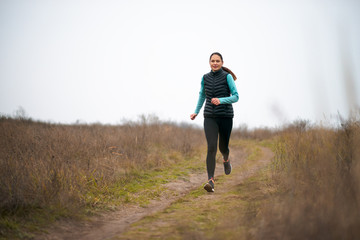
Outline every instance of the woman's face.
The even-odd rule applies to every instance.
[[[222,67],[223,63],[223,62],[220,57],[219,55],[215,54],[212,56],[211,56],[210,60],[210,64],[212,71],[216,71],[220,69]]]

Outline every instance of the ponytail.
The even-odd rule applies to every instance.
[[[232,75],[232,76],[234,80],[234,82],[237,78],[235,74],[228,68],[223,66],[223,68],[222,66],[223,70],[227,72]]]

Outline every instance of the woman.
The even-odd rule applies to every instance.
[[[197,105],[194,113],[190,115],[191,120],[194,120],[200,111],[206,98],[206,101],[204,111],[204,129],[208,146],[206,162],[208,177],[208,181],[203,188],[209,192],[214,192],[214,177],[216,162],[216,158],[218,135],[219,137],[219,149],[223,157],[224,170],[226,175],[230,174],[232,166],[231,166],[229,158],[229,141],[232,129],[234,112],[233,112],[232,103],[238,102],[238,93],[235,84],[236,77],[234,73],[227,68],[223,67],[223,59],[221,53],[215,52],[211,54],[209,63],[211,68],[211,71],[203,76]]]

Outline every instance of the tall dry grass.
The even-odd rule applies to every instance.
[[[69,208],[77,208],[85,204],[86,200],[84,197],[89,189],[95,187],[107,186],[127,177],[131,172],[162,167],[175,163],[179,158],[191,155],[198,146],[203,144],[204,138],[201,130],[169,123],[161,123],[157,118],[142,116],[139,121],[133,122],[128,121],[118,126],[112,126],[95,124],[91,125],[65,125],[37,122],[24,118],[16,119],[2,116],[0,120],[0,215],[12,214],[22,209],[45,208],[51,205]]]
[[[238,127],[233,129],[231,136],[232,138],[237,139],[252,139],[262,141],[260,140],[265,140],[273,138],[274,136],[278,134],[278,130],[276,129],[265,127],[260,128],[248,129],[247,125],[241,125]]]
[[[275,158],[273,162],[273,180],[278,192],[262,210],[262,220],[257,229],[257,238],[262,239],[360,239],[360,124],[359,117],[355,117],[350,120],[342,121],[341,127],[333,129],[316,126],[311,126],[307,121],[298,121],[285,128],[279,134],[275,147]]]

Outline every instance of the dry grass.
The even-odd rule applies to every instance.
[[[28,119],[20,118],[16,119],[7,117],[0,117],[0,212],[1,216],[10,216],[32,209],[45,209],[54,206],[59,208],[76,209],[86,206],[89,200],[85,197],[89,191],[105,188],[119,181],[124,181],[131,176],[132,172],[165,167],[175,163],[181,158],[190,156],[196,148],[204,143],[203,131],[184,126],[180,127],[170,123],[160,123],[157,118],[143,116],[138,122],[127,122],[118,126],[96,125],[64,125],[36,122]]]
[[[232,138],[239,139],[249,139],[264,140],[273,138],[274,136],[278,134],[278,132],[276,129],[266,128],[268,127],[249,129],[245,124],[234,129],[232,133]]]
[[[356,118],[348,121],[343,121],[342,126],[337,129],[310,126],[307,121],[298,121],[284,129],[280,134],[276,142],[275,149],[276,156],[273,162],[273,182],[277,188],[278,194],[275,194],[262,210],[262,219],[257,228],[257,238],[262,239],[359,239],[360,234],[360,122]]]
[[[236,129],[232,137],[238,138],[255,139],[260,144],[272,147],[275,154],[274,158],[268,170],[259,174],[257,178],[245,181],[241,190],[239,196],[248,196],[248,202],[252,207],[245,211],[239,206],[239,210],[233,211],[228,214],[229,220],[224,220],[220,227],[230,234],[232,239],[360,239],[360,116],[358,115],[348,120],[340,120],[339,128],[312,125],[307,121],[300,120],[276,130],[266,129],[249,130],[245,127]],[[235,229],[242,229],[242,234],[236,235]],[[232,212],[235,216],[231,217]]]
[[[139,122],[128,122],[118,126],[90,125],[62,125],[36,122],[25,119],[14,119],[3,117],[0,120],[0,181],[0,210],[1,216],[15,215],[27,209],[59,207],[70,209],[81,208],[93,203],[87,199],[88,193],[106,188],[117,182],[123,182],[130,179],[140,171],[168,167],[185,157],[193,155],[196,148],[204,145],[205,138],[202,130],[160,122],[155,118],[142,117]],[[244,129],[234,129],[232,138],[249,138],[267,141],[257,142],[269,146],[271,142],[276,156],[271,165],[271,170],[260,173],[257,177],[239,185],[239,196],[247,196],[246,201],[253,202],[247,212],[239,205],[239,210],[227,215],[231,220],[216,223],[237,240],[236,231],[231,235],[232,229],[240,229],[247,239],[360,239],[360,122],[358,116],[343,122],[339,128],[330,128],[312,125],[305,121],[298,121],[280,130],[258,129],[251,131]],[[200,235],[193,238],[204,239]]]

